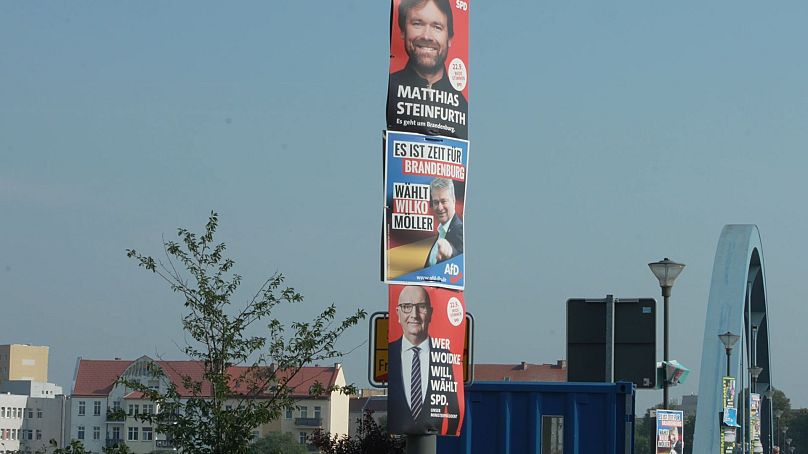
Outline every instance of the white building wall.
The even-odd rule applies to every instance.
[[[47,398],[29,397],[25,411],[23,423],[24,438],[21,442],[20,449],[23,453],[41,451],[44,446],[50,446],[50,440],[55,440],[58,447],[63,447],[66,427],[67,399],[63,394]]]
[[[68,441],[73,440],[78,440],[82,442],[87,450],[93,452],[100,453],[105,444],[107,436],[107,422],[106,418],[107,406],[107,399],[102,397],[82,397],[78,396],[70,399],[70,429],[66,437]]]
[[[28,397],[23,395],[5,394],[0,394],[0,453],[18,452],[20,445],[20,441],[23,436],[23,420]]]
[[[330,400],[330,409],[328,425],[325,429],[329,431],[332,435],[347,435],[349,432],[349,415],[350,397],[342,392],[337,391],[331,393]],[[338,374],[334,384],[343,388],[346,384],[343,370],[340,363],[337,363]]]

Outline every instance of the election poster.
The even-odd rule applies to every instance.
[[[385,245],[383,249],[383,279],[389,283],[421,285],[463,289],[465,281],[464,211],[469,143],[459,139],[389,131],[385,135]]]
[[[760,438],[761,432],[761,398],[760,394],[754,393],[749,393],[750,405],[750,438],[752,450],[753,453],[763,453],[763,446]]]
[[[459,435],[464,415],[463,372],[463,355],[465,340],[466,308],[461,291],[433,287],[389,285],[388,374],[388,429],[391,434],[420,434]]]
[[[406,131],[429,135],[438,135],[468,139],[468,62],[469,0],[392,0],[391,25],[390,60],[387,109],[387,124],[389,130]]]
[[[722,397],[723,417],[720,435],[720,448],[719,452],[722,454],[733,454],[735,451],[737,433],[736,428],[740,426],[737,423],[737,412],[735,404],[736,389],[735,388],[735,377],[726,376],[722,378]]]
[[[682,411],[674,410],[664,410],[660,409],[655,411],[657,416],[656,435],[656,454],[683,454],[685,441],[683,435],[683,423],[684,419]]]

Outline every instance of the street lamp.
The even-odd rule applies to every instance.
[[[780,426],[781,418],[783,414],[784,413],[782,409],[779,409],[774,412],[777,419],[777,426],[776,437],[777,443],[775,443],[779,446],[781,445],[780,438],[780,432],[781,428]]]
[[[728,330],[726,333],[718,335],[721,341],[725,348],[727,359],[726,376],[730,376],[731,356],[731,352],[734,346],[740,338],[740,336],[733,333]]]
[[[756,391],[756,383],[759,376],[762,372],[763,368],[758,366],[753,366],[748,368],[748,370],[752,379],[751,393],[755,393]]]
[[[665,258],[661,261],[650,263],[648,265],[652,272],[658,280],[662,291],[664,310],[664,321],[663,340],[664,348],[663,369],[664,373],[663,386],[663,409],[668,409],[669,396],[667,372],[667,364],[669,357],[669,307],[668,303],[674,281],[682,271],[685,265],[680,263],[674,262],[667,258]]]

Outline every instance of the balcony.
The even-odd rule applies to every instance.
[[[174,445],[173,440],[161,440],[157,439],[159,440],[155,440],[155,446],[156,448],[169,449],[173,449]]]
[[[322,418],[318,417],[313,418],[295,418],[294,422],[295,426],[302,427],[322,427]]]
[[[105,446],[108,448],[112,448],[118,445],[123,445],[125,444],[123,439],[111,439],[107,438],[106,441]]]
[[[126,418],[126,413],[121,409],[117,409],[113,410],[108,408],[106,416],[106,423],[123,423]]]

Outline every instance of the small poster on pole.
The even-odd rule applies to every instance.
[[[658,409],[656,412],[657,417],[656,422],[656,454],[682,454],[684,451],[684,444],[683,423],[684,419],[682,411],[674,410],[666,410]]]

